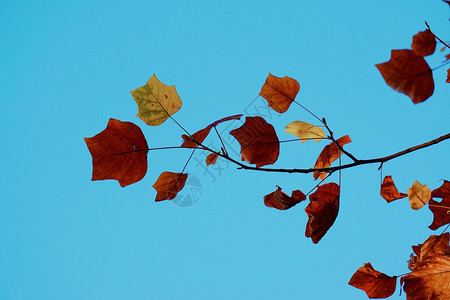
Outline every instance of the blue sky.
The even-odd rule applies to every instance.
[[[336,136],[349,135],[353,141],[345,147],[358,158],[370,158],[390,154],[448,133],[449,86],[444,84],[447,67],[434,71],[436,93],[425,103],[413,105],[409,98],[388,88],[374,65],[389,60],[391,49],[410,48],[412,36],[425,29],[424,19],[442,39],[448,39],[449,7],[441,1],[284,1],[16,1],[4,0],[0,5],[0,86],[3,114],[0,124],[3,140],[0,152],[0,299],[366,299],[364,292],[346,285],[354,271],[368,261],[377,269],[391,275],[405,274],[412,245],[423,242],[432,232],[427,227],[432,222],[432,213],[426,208],[414,212],[406,199],[388,205],[379,195],[380,173],[374,164],[343,172],[339,217],[327,235],[316,245],[303,236],[307,219],[303,203],[287,211],[278,211],[264,206],[262,197],[280,186],[288,193],[297,188],[307,193],[315,184],[311,175],[272,174],[240,170],[219,161],[224,170],[210,168],[207,174],[198,162],[204,158],[198,153],[188,166],[187,172],[199,180],[191,185],[201,188],[201,196],[193,206],[181,207],[167,201],[156,203],[152,185],[163,171],[180,172],[189,154],[189,150],[150,151],[147,177],[135,184],[122,189],[116,181],[91,182],[91,157],[83,138],[93,136],[105,128],[109,118],[133,122],[142,128],[150,147],[180,145],[183,132],[170,121],[158,127],[150,127],[136,117],[137,107],[129,91],[145,84],[154,73],[163,83],[176,86],[184,106],[173,117],[192,133],[223,117],[241,113],[252,114],[258,109],[276,129],[281,140],[291,138],[283,129],[288,123],[298,120],[314,123],[314,118],[295,106],[282,116],[268,113],[261,98],[256,98],[268,73],[295,78],[301,85],[297,100],[318,115],[326,118]],[[416,179],[434,189],[448,178],[450,142],[446,142],[389,162],[383,169],[383,175],[392,175],[399,190],[405,191]],[[276,167],[311,167],[325,143],[283,144]],[[427,60],[432,68],[441,64],[444,54],[437,54]],[[329,182],[338,182],[335,174]],[[217,140],[206,140],[216,146]]]

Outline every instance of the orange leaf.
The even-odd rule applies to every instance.
[[[429,98],[434,93],[434,82],[431,70],[424,58],[413,53],[413,50],[404,49],[406,50],[391,50],[391,59],[387,62],[381,64],[377,64],[376,66],[386,82],[390,87],[399,92],[408,95],[415,104],[422,102]]]
[[[275,163],[279,155],[279,141],[273,126],[268,123],[261,117],[246,117],[246,122],[239,128],[233,130],[229,133],[237,139],[241,146],[241,159],[251,164],[256,164],[256,167],[260,167],[266,165]]]
[[[84,139],[92,156],[93,167],[92,180],[98,180],[113,179],[118,180],[119,184],[124,187],[140,180],[144,177],[147,171],[147,158],[148,146],[145,138],[140,128],[136,125],[130,122],[124,122],[111,118],[108,123],[106,129],[93,137]]]
[[[411,255],[411,259],[408,262],[408,266],[410,270],[414,271],[417,266],[417,264],[421,262],[428,256],[437,254],[438,255],[445,255],[449,249],[450,235],[449,232],[439,235],[432,235],[422,244],[416,246],[412,246],[414,253],[418,256]]]
[[[329,183],[319,186],[318,188],[314,193],[309,196],[310,201],[309,205],[304,209],[309,218],[306,227],[305,236],[310,237],[315,244],[319,242],[333,224],[338,214],[339,206],[340,187],[335,183]]]
[[[304,200],[306,200],[306,196],[299,190],[296,190],[292,192],[291,196],[289,196],[283,192],[279,186],[277,186],[277,190],[265,196],[264,197],[264,202],[267,207],[272,207],[281,210],[286,210],[294,206]]]
[[[391,177],[392,177],[390,174],[389,176],[385,176],[385,177],[382,184],[381,185],[380,195],[389,203],[395,200],[397,200],[408,196],[407,194],[403,193],[399,193]]]
[[[418,263],[413,272],[402,277],[400,281],[402,286],[404,284],[403,289],[407,295],[407,300],[440,299],[450,299],[450,257],[439,255],[428,255],[423,262]]]
[[[168,171],[162,173],[152,187],[158,192],[154,201],[171,200],[177,196],[178,192],[182,190],[186,182],[187,178],[187,174],[180,173],[166,172]]]
[[[212,164],[215,164],[217,160],[218,156],[216,153],[212,153],[208,155],[206,159],[206,163],[208,166]]]
[[[330,144],[324,147],[317,160],[315,164],[314,168],[327,168],[337,159],[341,156],[341,152],[339,148],[334,141],[330,143]],[[336,141],[341,147],[346,144],[352,142],[348,135],[347,135],[340,138]],[[326,172],[314,171],[313,174],[314,179],[318,179],[319,175],[322,180],[326,177]]]
[[[221,123],[226,121],[233,120],[239,120],[242,115],[243,114],[238,114],[240,115],[235,115],[223,118],[212,123],[203,129],[200,130],[190,136],[185,135],[181,135],[184,141],[181,147],[190,148],[195,148],[204,141],[210,132],[211,129]]]
[[[269,107],[280,113],[283,113],[287,111],[290,105],[294,100],[300,88],[299,84],[296,80],[286,76],[284,78],[273,76],[270,72],[259,94],[268,102]]]
[[[431,191],[427,185],[424,185],[420,184],[417,180],[413,183],[412,187],[407,189],[408,196],[411,207],[413,209],[417,210],[424,206],[431,198]]]
[[[438,188],[432,191],[432,197],[443,198],[441,202],[434,201],[433,199],[429,201],[428,205],[433,214],[433,221],[429,228],[435,230],[442,226],[450,223],[450,181],[444,181],[444,183]]]
[[[396,277],[391,277],[374,269],[370,262],[366,263],[355,272],[351,278],[348,284],[357,288],[361,289],[366,292],[367,296],[370,298],[386,298],[390,296],[395,292],[396,286]]]
[[[426,56],[430,55],[434,53],[436,48],[436,40],[434,36],[429,31],[425,30],[425,31],[417,33],[418,34],[414,35],[411,47],[415,54],[419,56]]]
[[[446,60],[444,61],[448,61],[450,58],[450,53],[446,55],[445,56]]]

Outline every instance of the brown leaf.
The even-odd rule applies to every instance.
[[[338,214],[339,206],[340,187],[335,183],[329,183],[319,186],[318,188],[314,193],[309,196],[310,201],[309,205],[304,209],[309,218],[306,227],[305,236],[310,237],[315,244],[319,242],[333,224]]]
[[[324,147],[317,160],[315,164],[314,168],[327,168],[337,159],[342,155],[342,153],[339,148],[335,142],[331,142],[330,144]],[[336,141],[341,147],[346,144],[352,142],[348,135],[347,135],[340,138]],[[314,171],[313,174],[314,179],[318,179],[319,175],[322,180],[326,177],[326,172]]]
[[[389,176],[385,176],[385,177],[382,184],[381,185],[380,195],[389,203],[395,200],[397,200],[408,196],[407,194],[398,192],[398,191],[391,177],[392,177],[390,174]]]
[[[268,123],[261,117],[246,117],[246,122],[239,128],[233,130],[229,133],[237,139],[241,146],[241,159],[251,164],[256,164],[256,167],[260,167],[266,165],[275,163],[279,155],[279,141],[273,126]]]
[[[434,255],[445,255],[449,247],[450,237],[449,232],[439,235],[432,235],[422,244],[416,246],[412,246],[414,252],[417,256],[412,255],[410,261],[408,261],[408,266],[411,271],[414,271],[418,263],[422,262],[427,256]]]
[[[401,285],[404,284],[403,289],[407,295],[407,300],[437,300],[450,299],[450,257],[439,255],[428,255],[423,262],[418,263],[415,269],[412,273],[406,275],[401,278]]]
[[[355,287],[364,290],[369,298],[386,298],[390,296],[395,292],[396,286],[396,277],[392,277],[378,271],[373,268],[370,262],[366,263],[355,272],[351,278],[348,284]]]
[[[449,60],[450,58],[450,53],[446,55],[445,56],[446,60],[444,62]]]
[[[450,83],[450,67],[447,71],[447,76],[446,83]]]
[[[273,108],[276,112],[282,113],[286,112],[290,105],[294,100],[300,88],[299,84],[296,80],[286,76],[284,78],[273,76],[270,72],[259,94],[268,102],[269,107]]]
[[[215,164],[217,160],[218,156],[216,153],[212,153],[208,155],[206,159],[206,163],[208,166],[212,164]]]
[[[154,201],[171,200],[177,196],[178,192],[182,190],[186,182],[187,178],[187,174],[180,173],[166,172],[168,171],[162,173],[152,187],[158,192]]]
[[[283,192],[279,186],[277,186],[277,190],[265,196],[264,197],[264,202],[267,207],[272,207],[281,210],[286,210],[294,206],[304,200],[306,200],[306,196],[299,190],[296,190],[292,192],[291,196],[289,196]]]
[[[431,191],[427,185],[424,185],[420,184],[417,180],[413,183],[412,187],[407,189],[408,196],[411,207],[413,209],[417,210],[424,206],[431,198]]]
[[[438,202],[433,199],[429,201],[428,205],[433,214],[433,221],[429,228],[435,230],[442,226],[450,223],[450,181],[445,180],[443,184],[438,188],[432,191],[432,197],[442,198],[442,202]]]
[[[416,55],[412,50],[404,49],[406,50],[391,50],[391,59],[387,62],[381,64],[377,64],[376,66],[386,82],[390,87],[399,92],[408,95],[415,104],[422,102],[429,98],[434,93],[434,82],[431,70],[424,58]]]
[[[92,180],[98,180],[113,179],[118,180],[119,184],[124,187],[140,180],[144,177],[147,171],[147,160],[148,146],[145,138],[140,128],[136,125],[130,122],[124,122],[111,118],[108,123],[106,129],[93,137],[84,139],[92,156],[93,167]]]
[[[195,148],[204,141],[210,132],[211,129],[221,123],[224,122],[232,120],[239,120],[242,115],[243,114],[237,114],[239,115],[235,115],[223,118],[212,123],[203,129],[200,130],[190,136],[185,135],[181,135],[184,141],[181,147],[190,148]]]
[[[436,48],[436,40],[434,36],[427,30],[425,30],[414,35],[411,47],[415,54],[419,56],[426,56],[430,55],[434,53]]]

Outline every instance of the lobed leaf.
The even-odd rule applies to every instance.
[[[157,192],[155,200],[156,202],[164,200],[171,200],[177,196],[178,192],[182,190],[186,182],[187,178],[187,174],[179,173],[168,172],[166,171],[161,174],[157,180],[152,186]]]
[[[376,66],[384,79],[389,86],[399,92],[408,95],[415,104],[425,101],[434,93],[434,82],[432,74],[432,71],[423,57],[415,55],[413,50],[403,49],[405,50],[391,50],[391,59],[387,62],[381,64],[377,64]]]
[[[299,91],[300,87],[299,83],[296,80],[286,76],[284,78],[273,76],[270,72],[259,94],[268,102],[269,107],[270,107],[279,113],[283,113],[287,111],[289,107],[294,100]]]
[[[279,155],[279,141],[273,126],[265,121],[262,117],[246,117],[246,121],[240,128],[232,130],[230,134],[234,136],[241,146],[240,152],[242,161],[245,161],[251,164],[256,164],[256,167],[260,167],[266,165],[275,163]]]
[[[299,190],[296,190],[292,192],[291,196],[289,196],[283,192],[279,186],[277,186],[277,190],[265,196],[264,197],[264,202],[267,207],[272,207],[281,210],[286,210],[294,206],[302,201],[306,200],[306,196]]]
[[[396,277],[392,277],[378,271],[373,268],[370,262],[366,263],[355,272],[351,278],[348,284],[355,287],[365,291],[369,298],[386,298],[390,296],[395,292],[396,286]]]
[[[403,198],[408,196],[408,194],[402,193],[399,192],[396,187],[392,179],[391,175],[387,176],[385,176],[385,177],[382,184],[381,185],[380,195],[389,203],[396,200]]]
[[[438,188],[432,191],[432,197],[442,198],[442,202],[438,202],[432,199],[429,202],[428,208],[432,211],[433,215],[433,221],[429,228],[435,230],[442,226],[450,223],[450,181],[445,180],[443,184]]]
[[[427,256],[434,255],[446,255],[450,249],[449,246],[450,239],[450,235],[448,232],[440,235],[432,235],[422,244],[415,246],[411,246],[416,256],[412,255],[408,262],[408,266],[411,271],[414,271],[416,268],[418,263],[422,262]]]
[[[418,263],[413,272],[402,277],[400,281],[408,300],[441,299],[450,299],[450,257],[439,255],[428,255],[422,262]]]
[[[138,117],[147,124],[151,126],[156,126],[161,124],[180,109],[182,105],[182,101],[176,91],[175,86],[168,86],[163,84],[154,74],[145,85],[134,90],[131,93],[138,106],[138,112],[137,117]]]
[[[315,192],[309,196],[310,201],[309,205],[304,209],[309,218],[306,226],[305,235],[306,237],[310,237],[315,244],[319,242],[333,224],[338,214],[339,206],[340,186],[335,183],[327,183],[319,186]]]
[[[122,187],[129,185],[141,180],[145,175],[147,171],[147,159],[148,147],[147,142],[140,128],[136,125],[130,122],[124,122],[111,118],[108,123],[106,129],[93,137],[84,139],[92,156],[93,169],[92,176],[93,181],[98,180],[113,179],[117,180]]]
[[[412,209],[417,210],[424,206],[431,198],[431,191],[427,185],[424,185],[420,184],[417,180],[413,183],[412,187],[407,189],[408,196],[410,204]]]
[[[295,121],[293,122],[292,122],[286,126],[286,130],[283,132],[289,133],[301,139],[301,144],[309,139],[312,139],[318,142],[322,139],[326,137],[326,135],[324,131],[319,127],[302,121]]]

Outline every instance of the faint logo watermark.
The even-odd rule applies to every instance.
[[[188,207],[192,206],[198,202],[201,196],[202,192],[202,186],[200,181],[193,173],[189,173],[184,187],[177,195],[174,199],[173,198],[170,202],[179,207]]]

